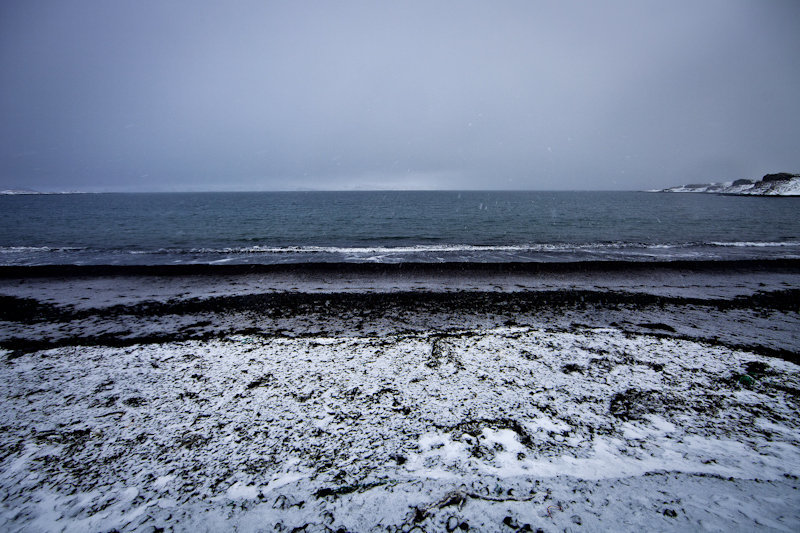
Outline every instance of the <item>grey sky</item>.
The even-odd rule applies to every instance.
[[[6,0],[0,4],[0,188],[55,190],[220,190],[379,188],[636,189],[758,176],[771,171],[800,171],[800,4],[797,0],[470,2],[351,2],[50,1]]]

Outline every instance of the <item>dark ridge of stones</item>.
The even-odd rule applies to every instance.
[[[211,314],[245,310],[270,317],[279,309],[281,318],[310,315],[323,324],[328,317],[341,317],[345,314],[352,317],[391,315],[411,310],[416,313],[452,313],[514,315],[528,315],[543,309],[567,311],[571,308],[623,304],[632,306],[632,311],[645,306],[690,305],[726,310],[733,309],[774,309],[800,312],[800,289],[764,293],[728,300],[698,300],[640,294],[592,291],[555,291],[543,293],[469,293],[293,294],[283,293],[239,296],[192,300],[80,311],[42,306],[49,313],[58,314],[58,320],[65,321],[87,318],[100,319],[119,316],[140,316],[145,319],[164,315]],[[302,337],[313,333],[288,334],[281,330],[267,328],[263,330],[255,328],[197,330],[189,328],[137,336],[127,331],[89,335],[73,334],[55,338],[10,337],[0,341],[0,347],[12,351],[5,358],[10,361],[30,352],[68,346],[96,346],[125,347],[134,345],[223,338],[236,334],[264,337]],[[764,344],[740,343],[679,333],[662,328],[649,330],[648,335],[695,341],[782,359],[796,363],[800,362],[800,352]],[[12,314],[22,324],[41,321],[27,311],[17,315],[4,306],[7,321]],[[21,301],[31,309],[36,309],[28,299],[8,297],[11,302]],[[446,342],[430,355],[446,355]],[[634,334],[638,331],[613,322],[611,325]],[[534,354],[520,353],[522,357],[535,358]],[[418,332],[398,330],[397,334]],[[451,335],[439,336],[444,340]]]
[[[745,364],[745,369],[746,373],[754,378],[759,379],[771,373],[770,366],[764,362],[756,361],[751,361]]]
[[[386,276],[425,275],[451,277],[516,273],[540,274],[553,273],[654,272],[664,271],[715,272],[754,270],[790,269],[796,271],[800,266],[800,259],[774,259],[770,260],[720,260],[633,261],[606,261],[546,262],[475,263],[469,262],[437,263],[321,263],[277,264],[242,264],[220,265],[198,264],[168,265],[74,265],[0,266],[0,278],[11,279],[49,278],[58,279],[127,276],[153,276],[166,277],[189,276],[231,276],[252,274],[321,275],[369,275]]]
[[[362,314],[366,311],[379,312],[399,307],[411,309],[426,307],[444,311],[462,310],[474,312],[498,312],[517,309],[521,311],[546,307],[631,304],[662,306],[670,304],[707,306],[719,309],[740,309],[760,307],[800,312],[800,290],[792,289],[760,293],[729,299],[708,299],[673,297],[612,291],[562,290],[509,293],[483,292],[466,292],[450,293],[434,292],[360,293],[285,293],[226,296],[201,299],[175,300],[164,302],[148,301],[130,305],[118,305],[106,308],[74,310],[39,303],[35,300],[8,296],[3,297],[0,319],[23,323],[76,320],[92,317],[185,315],[190,314],[242,311],[258,312],[274,318],[287,317],[310,312],[340,316],[344,312]]]
[[[35,299],[29,298],[22,298],[11,296],[0,295],[0,320],[13,321],[27,323],[50,320],[59,320],[66,314],[54,305],[42,303]]]
[[[385,485],[384,481],[373,482],[360,484],[346,485],[335,487],[323,487],[317,490],[313,495],[318,499],[332,496],[335,497],[350,494],[356,492],[362,492],[378,486]]]
[[[795,174],[784,172],[776,173],[764,175],[761,182],[769,182],[788,181],[796,177],[800,177],[800,174]]]
[[[653,330],[661,330],[671,332],[673,333],[677,331],[672,327],[668,325],[661,323],[639,323],[638,326],[642,328]]]
[[[41,339],[11,338],[0,341],[0,348],[9,350],[13,352],[7,356],[6,360],[11,361],[32,352],[71,346],[90,346],[125,347],[141,344],[157,344],[191,340],[208,340],[227,336],[227,332],[207,332],[205,333],[182,336],[174,333],[169,333],[158,335],[148,335],[137,337],[129,337],[121,338],[113,334],[107,334],[91,336],[69,336],[56,339]]]

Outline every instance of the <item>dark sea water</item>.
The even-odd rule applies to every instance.
[[[298,192],[26,195],[0,196],[0,265],[77,264],[132,264],[344,262],[501,262],[524,261],[551,262],[606,260],[629,261],[788,258],[800,258],[800,198],[749,197],[631,192]]]

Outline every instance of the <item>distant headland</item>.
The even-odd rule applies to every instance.
[[[7,189],[5,190],[0,190],[0,195],[52,195],[75,194],[83,194],[79,191],[70,191],[48,192],[43,192],[34,190],[24,189]]]
[[[771,196],[800,196],[800,174],[782,173],[767,174],[760,180],[740,179],[730,182],[703,184],[691,184],[667,188],[652,192],[699,193],[710,193],[736,195]]]

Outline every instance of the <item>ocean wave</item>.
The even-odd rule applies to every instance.
[[[320,246],[316,245],[294,246],[268,246],[258,245],[242,247],[203,247],[181,248],[162,247],[151,249],[90,248],[67,246],[0,246],[0,254],[92,252],[135,255],[237,255],[261,254],[288,255],[345,254],[350,255],[383,254],[429,254],[442,253],[446,254],[461,253],[519,253],[624,250],[654,250],[687,249],[710,247],[737,248],[781,248],[800,247],[800,241],[759,242],[755,241],[724,241],[665,243],[626,242],[605,242],[585,243],[535,243],[488,245],[458,244],[423,244],[404,246],[377,245],[373,246]]]
[[[408,254],[501,252],[514,253],[559,252],[578,251],[636,249],[682,249],[712,246],[723,247],[800,247],[800,242],[789,241],[785,242],[709,242],[665,243],[606,242],[590,243],[542,243],[503,245],[484,245],[450,244],[399,246],[261,246],[212,248],[195,248],[179,251],[184,253],[203,254],[352,254],[356,255],[367,254]],[[174,253],[178,250],[160,249],[158,253]]]
[[[800,247],[800,241],[765,242],[759,242],[745,241],[743,242],[710,242],[709,245],[723,247],[795,247]]]
[[[233,253],[302,254],[376,254],[444,253],[479,252],[515,252],[538,251],[561,251],[580,247],[583,245],[563,245],[553,244],[531,245],[425,245],[403,246],[291,246],[283,247],[261,246],[254,246],[238,248],[224,248],[218,249],[210,248],[190,249],[189,253],[228,254]]]
[[[186,253],[209,254],[346,254],[425,254],[434,253],[505,252],[514,253],[537,252],[561,252],[573,250],[615,249],[630,248],[671,247],[675,245],[651,245],[639,243],[628,243],[617,242],[613,243],[562,243],[499,245],[478,245],[456,244],[400,246],[287,246],[283,247],[267,246],[234,247],[220,248],[195,248],[182,251]],[[159,250],[159,252],[168,253],[168,250]]]
[[[609,261],[688,260],[730,260],[764,258],[800,258],[800,241],[729,241],[653,243],[641,242],[604,241],[587,243],[454,244],[421,244],[401,246],[391,246],[384,243],[368,246],[271,246],[221,247],[95,248],[44,246],[12,246],[0,247],[1,265],[66,264],[191,264],[240,263],[265,264],[323,262],[376,263],[496,262],[563,262],[600,260]]]
[[[89,251],[135,255],[232,254],[351,254],[355,255],[370,254],[420,254],[443,253],[481,253],[490,252],[513,253],[557,252],[578,251],[639,249],[645,250],[680,249],[707,247],[763,248],[774,247],[800,247],[800,241],[763,242],[751,241],[713,242],[659,243],[633,242],[557,243],[537,243],[490,245],[454,244],[424,244],[405,246],[320,246],[316,245],[296,246],[282,246],[210,247],[176,248],[162,247],[151,249],[92,249],[84,247],[60,246],[10,246],[0,247],[0,253],[37,253],[84,252]]]
[[[72,252],[83,251],[87,249],[83,247],[61,247],[39,246],[0,246],[0,253],[10,254],[17,253],[32,253],[41,252],[45,253],[50,252]]]

